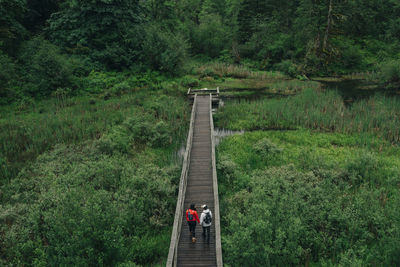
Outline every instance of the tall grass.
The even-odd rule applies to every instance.
[[[294,129],[298,127],[302,127],[329,132],[354,133],[372,133],[389,141],[395,143],[400,143],[400,99],[381,95],[376,95],[369,99],[361,100],[348,107],[345,106],[339,94],[334,91],[328,91],[324,92],[311,89],[307,89],[295,96],[284,99],[266,99],[254,101],[234,101],[225,105],[216,115],[216,126],[235,130],[248,129],[246,130],[267,129]]]
[[[273,79],[282,79],[287,77],[281,73],[277,72],[254,71],[245,66],[241,65],[237,65],[218,62],[210,63],[199,66],[195,71],[195,74],[205,77],[205,76],[218,77],[222,78],[223,77],[241,78],[258,79],[262,80]]]
[[[147,96],[143,94],[135,94],[133,95],[126,95],[122,98],[116,98],[106,101],[97,99],[79,98],[70,99],[67,107],[61,106],[58,99],[48,100],[43,108],[35,108],[32,112],[16,115],[11,113],[0,121],[0,176],[7,179],[15,176],[27,162],[34,160],[37,156],[59,143],[70,144],[92,139],[98,139],[115,125],[120,124],[129,116],[142,116],[147,112],[155,121],[160,120],[166,121],[172,127],[171,131],[179,137],[184,137],[188,118],[187,113],[188,106],[180,98],[164,96]]]

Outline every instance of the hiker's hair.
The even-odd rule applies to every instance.
[[[195,208],[195,204],[191,204],[190,207],[190,209],[195,210],[197,210]]]

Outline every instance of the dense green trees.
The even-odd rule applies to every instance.
[[[1,0],[0,3],[0,49],[9,54],[15,54],[16,50],[16,46],[26,34],[26,30],[22,24],[23,17],[26,11],[26,1],[22,0]]]
[[[138,41],[136,33],[136,26],[141,20],[141,15],[139,11],[138,1],[127,0],[123,1],[109,1],[99,0],[97,1],[65,1],[63,8],[59,12],[52,14],[49,24],[48,32],[51,40],[56,44],[69,49],[73,53],[81,53],[89,55],[94,61],[98,61],[113,69],[119,69],[129,66],[135,59]]]
[[[203,56],[224,61],[239,62],[244,59],[252,60],[254,66],[263,69],[275,68],[294,76],[301,74],[313,75],[339,74],[348,72],[369,70],[378,68],[377,62],[400,60],[399,26],[400,4],[396,1],[344,1],[338,0],[322,1],[300,0],[293,1],[257,0],[179,1],[98,0],[94,1],[66,0],[62,1],[12,0],[8,1],[2,0],[0,4],[0,48],[3,54],[2,59],[14,66],[17,75],[13,77],[8,75],[5,67],[1,69],[0,77],[8,79],[1,86],[3,92],[7,86],[7,94],[11,99],[28,93],[32,96],[47,95],[61,87],[75,87],[71,83],[49,82],[47,88],[38,90],[47,92],[35,93],[33,88],[25,89],[25,79],[15,83],[17,76],[23,77],[31,66],[23,57],[42,57],[33,50],[27,55],[24,43],[38,35],[59,47],[51,50],[67,66],[69,57],[74,56],[74,64],[79,71],[79,76],[85,76],[92,69],[120,70],[130,68],[141,71],[149,68],[174,75],[182,72],[188,56]],[[60,76],[69,76],[66,66]]]

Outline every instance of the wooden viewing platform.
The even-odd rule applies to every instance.
[[[220,221],[217,179],[215,161],[215,150],[213,136],[213,121],[211,108],[213,97],[213,93],[203,94],[199,94],[195,91],[193,99],[193,105],[190,126],[180,182],[175,218],[167,263],[167,267],[178,266],[218,266],[222,267],[222,257],[220,227]],[[202,236],[202,228],[198,223],[196,229],[196,234],[197,242],[192,244],[188,225],[187,225],[185,212],[189,207],[191,203],[195,204],[200,217],[202,204],[207,204],[213,214],[213,219],[211,229],[211,234],[209,244]],[[188,96],[191,90],[189,88]]]

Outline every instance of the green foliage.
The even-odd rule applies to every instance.
[[[2,179],[0,183],[15,176],[27,162],[31,161],[54,145],[60,143],[70,144],[99,138],[106,143],[110,140],[122,139],[108,146],[114,150],[132,153],[134,143],[143,146],[147,144],[153,147],[168,147],[172,144],[176,145],[174,139],[170,139],[169,134],[173,132],[175,136],[184,137],[186,129],[188,107],[183,98],[172,96],[161,96],[153,90],[152,95],[147,94],[147,89],[141,89],[146,91],[136,93],[132,92],[120,98],[112,98],[107,100],[87,97],[72,98],[67,91],[61,90],[56,91],[52,100],[36,103],[30,98],[24,98],[10,114],[5,113],[0,123],[0,128],[4,130],[0,134],[0,155],[3,155]],[[92,85],[97,84],[98,88],[93,88],[94,91],[101,92],[103,84],[107,84],[111,89],[123,79],[124,75],[97,74]],[[133,76],[126,79],[142,86],[155,78]],[[141,136],[139,129],[144,126],[149,130],[149,135]],[[133,117],[132,124],[129,125],[128,117]],[[22,113],[15,116],[14,112]],[[114,128],[115,124],[120,126]],[[179,86],[174,86],[175,90]]]
[[[12,194],[13,202],[4,207],[3,214],[16,214],[15,219],[8,225],[2,224],[2,230],[6,230],[1,242],[3,247],[9,252],[4,255],[9,263],[18,263],[28,265],[40,262],[45,265],[112,265],[129,260],[138,264],[144,265],[166,254],[169,235],[168,229],[173,220],[173,209],[178,172],[177,166],[171,166],[162,169],[151,163],[137,167],[126,157],[118,156],[111,157],[103,154],[90,143],[82,146],[56,146],[54,150],[39,157],[36,163],[22,172],[16,180],[9,185],[7,194]],[[153,245],[160,242],[162,245],[157,246]]]
[[[266,99],[254,101],[234,101],[226,104],[215,116],[216,125],[221,128],[226,128],[235,130],[280,129],[293,129],[297,127],[302,127],[329,132],[358,133],[375,134],[397,144],[400,140],[400,131],[398,118],[395,114],[399,114],[399,100],[395,98],[377,95],[369,99],[360,100],[351,106],[345,106],[342,99],[338,93],[330,91],[323,92],[313,89],[306,88],[298,95],[282,99]]]
[[[141,58],[142,62],[151,68],[157,70],[171,74],[178,74],[182,71],[183,65],[186,59],[187,51],[188,46],[187,46],[186,42],[180,34],[174,33],[160,26],[154,24],[150,24],[145,27],[144,40],[142,46],[142,51]]]
[[[263,157],[267,157],[274,154],[279,153],[281,152],[281,148],[280,148],[270,141],[269,139],[265,138],[257,142],[253,147],[255,151]]]
[[[299,67],[290,60],[285,60],[281,62],[277,64],[276,64],[275,68],[279,71],[280,71],[287,74],[291,77],[295,77],[300,74],[298,68]]]
[[[347,164],[346,169],[349,174],[349,179],[356,185],[362,184],[367,182],[374,183],[375,179],[380,176],[378,166],[380,165],[378,161],[374,155],[370,153],[366,152],[362,152]]]
[[[393,60],[391,61],[385,62],[380,65],[380,80],[386,83],[391,84],[391,86],[399,86],[400,84],[400,61],[398,60]]]
[[[229,48],[230,40],[230,36],[226,34],[230,31],[229,30],[226,25],[223,24],[222,19],[218,14],[213,13],[211,14],[205,13],[200,15],[200,22],[199,26],[195,30],[193,35],[192,46],[194,53],[201,53],[208,56],[212,58],[217,58],[225,48]]]
[[[22,45],[19,57],[23,65],[24,83],[25,81],[24,89],[25,93],[31,96],[48,96],[53,92],[59,88],[66,88],[77,89],[77,78],[74,74],[73,68],[79,68],[79,66],[73,66],[67,56],[62,54],[58,47],[39,37],[26,42]]]
[[[400,232],[400,220],[396,206],[400,204],[396,184],[400,181],[399,152],[398,148],[372,137],[370,143],[378,142],[366,152],[365,147],[359,143],[359,136],[317,133],[302,130],[283,132],[254,132],[229,137],[219,145],[217,152],[221,213],[222,239],[224,263],[230,266],[295,266],[299,265],[322,266],[336,266],[356,264],[364,266],[387,265],[398,265],[398,240]],[[281,153],[274,154],[268,159],[258,152],[261,144],[267,144],[262,147],[282,147]],[[358,177],[356,181],[350,177]]]
[[[155,90],[149,86],[156,82],[165,86],[172,84],[176,92],[179,84],[151,73],[141,77],[126,73],[92,74],[94,91],[111,90],[125,82],[140,86],[140,90],[105,100],[99,96],[83,97],[72,97],[61,89],[55,91],[53,99],[42,101],[31,101],[25,110],[2,110],[0,142],[0,203],[1,263],[5,262],[9,265],[36,265],[40,266],[59,265],[142,266],[160,262],[167,255],[174,210],[181,161],[176,152],[183,142],[186,135],[190,109],[179,93],[165,95],[162,90]]]
[[[9,54],[15,54],[15,48],[21,40],[27,33],[25,28],[22,24],[23,17],[26,10],[26,0],[1,0],[0,3],[0,50],[2,50]]]
[[[121,126],[113,128],[109,134],[103,136],[99,141],[99,146],[101,151],[110,154],[117,151],[119,152],[126,153],[131,152],[134,146],[141,146],[145,145],[156,148],[157,147],[168,147],[171,143],[170,137],[171,133],[167,124],[163,120],[155,122],[153,117],[149,114],[137,114],[136,116],[128,118]]]
[[[86,1],[80,0],[68,0],[60,11],[51,15],[49,22],[48,33],[51,39],[58,45],[69,48],[72,53],[85,54],[90,56],[92,60],[99,62],[112,69],[121,69],[128,66],[131,66],[136,58],[139,38],[136,26],[142,19],[138,9],[138,1],[124,0],[125,1],[107,0]]]

